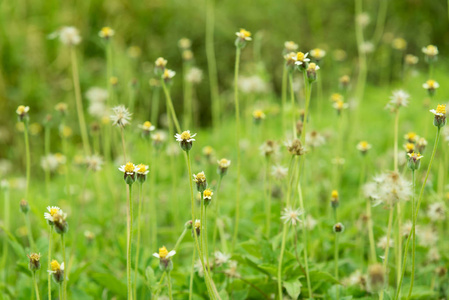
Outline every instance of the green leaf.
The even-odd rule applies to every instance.
[[[283,284],[286,289],[288,294],[291,298],[295,300],[298,299],[299,295],[300,295],[301,291],[302,284],[297,280],[292,280],[290,281],[285,281]]]
[[[323,281],[328,282],[334,284],[340,284],[340,282],[329,273],[327,272],[322,271],[318,271],[314,270],[315,271],[310,271],[309,274],[311,282],[316,282]]]
[[[147,284],[150,288],[153,291],[156,286],[157,282],[155,276],[154,271],[151,267],[147,267],[145,272],[147,283]]]
[[[272,275],[276,276],[278,267],[274,265],[270,264],[259,264],[258,267],[259,268],[267,272]]]
[[[115,277],[110,274],[106,273],[91,273],[91,278],[101,286],[106,288],[112,292],[113,293],[121,297],[126,298],[127,294],[127,286]]]

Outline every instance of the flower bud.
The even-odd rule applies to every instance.
[[[319,66],[314,63],[310,63],[307,68],[307,75],[309,82],[313,82],[316,81],[317,77],[317,73],[316,71],[320,69]]]
[[[250,32],[244,29],[240,29],[240,31],[235,33],[237,37],[235,41],[235,46],[240,49],[242,49],[246,46],[247,42],[252,40]]]
[[[229,167],[231,163],[231,161],[224,158],[220,159],[222,160],[217,161],[218,165],[217,173],[221,176],[225,175],[226,174]]]
[[[408,168],[412,170],[412,171],[417,170],[419,169],[421,161],[421,159],[423,156],[418,153],[413,152],[407,154],[409,158],[407,164]]]
[[[23,198],[20,202],[20,211],[21,209],[22,213],[27,214],[30,208],[29,209],[29,205],[28,202],[24,199]]]
[[[213,192],[208,188],[209,189],[205,189],[203,193],[203,198],[205,206],[207,206],[211,203],[213,194]]]
[[[193,226],[192,224],[193,224],[192,220],[190,220],[186,222],[184,226],[186,228],[184,229],[191,230]]]
[[[67,222],[66,220],[67,214],[63,213],[60,209],[53,217],[54,228],[55,228],[56,233],[60,234],[64,234],[68,232],[69,227]]]
[[[344,232],[345,227],[344,226],[342,223],[338,223],[334,225],[333,228],[334,233],[340,233]]]
[[[333,190],[331,196],[331,205],[335,210],[339,205],[339,195],[337,190]]]
[[[36,253],[32,253],[28,255],[27,255],[29,259],[29,268],[33,273],[41,268],[40,259],[41,255]]]
[[[196,183],[197,188],[198,192],[202,192],[201,193],[205,191],[207,186],[207,182],[206,177],[204,173],[204,171],[201,172],[193,175],[195,183]]]

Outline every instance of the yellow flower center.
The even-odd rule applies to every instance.
[[[203,152],[205,155],[209,155],[212,154],[213,150],[214,149],[210,146],[206,146],[205,148],[204,146]]]
[[[21,105],[17,108],[17,114],[21,115],[25,113],[25,106]]]
[[[412,132],[409,132],[407,135],[407,139],[412,140],[414,140],[416,137],[416,133]]]
[[[168,255],[168,252],[165,246],[161,247],[163,248],[159,248],[159,256],[162,260],[163,259]]]
[[[200,228],[201,224],[200,220],[196,220],[194,224],[195,229],[196,228]]]
[[[360,147],[364,149],[368,148],[368,142],[365,141],[361,141],[360,143]]]
[[[104,37],[108,37],[112,35],[112,29],[109,27],[103,27],[101,30],[101,32]]]
[[[434,88],[435,86],[435,80],[427,80],[427,82],[426,82],[429,88]]]
[[[428,54],[433,55],[435,55],[436,51],[437,53],[437,48],[433,45],[429,45],[428,44],[427,49]]]
[[[336,107],[339,111],[340,110],[343,108],[344,104],[345,103],[341,100],[337,100],[336,103]]]
[[[125,165],[125,172],[129,173],[133,173],[134,171],[134,167],[133,163],[129,162]]]
[[[206,180],[206,176],[205,175],[202,171],[200,174],[199,172],[196,176],[196,180],[202,182]]]
[[[203,193],[204,197],[211,197],[212,195],[212,191],[209,189],[205,189]]]
[[[146,171],[146,166],[144,164],[140,164],[138,165],[137,166],[138,172],[143,173]]]
[[[305,58],[305,54],[302,52],[297,52],[296,57],[297,61],[301,61],[301,63],[304,59]]]
[[[437,113],[446,114],[446,107],[445,109],[446,105],[444,104],[440,105],[440,103],[437,107],[436,111]]]
[[[59,209],[57,208],[51,208],[50,211],[50,215],[53,216],[57,213],[58,213]]]
[[[53,260],[50,264],[51,269],[52,271],[56,271],[60,270],[60,264],[55,260]]]
[[[316,66],[317,67],[315,63],[310,63],[308,67],[308,70],[316,70]]]
[[[167,62],[164,58],[160,57],[156,60],[156,62],[155,63],[157,67],[165,67],[167,63]]]
[[[190,133],[188,131],[184,131],[183,133],[182,131],[181,138],[181,139],[185,140],[189,140],[191,137]]]
[[[251,33],[248,31],[244,29],[240,29],[240,33],[241,37],[246,38],[251,36]]]
[[[333,190],[331,196],[331,197],[335,199],[338,198],[339,195],[337,190]]]
[[[257,119],[263,118],[264,114],[261,110],[257,110],[253,112],[253,117]]]
[[[148,121],[144,122],[143,126],[145,129],[149,129],[152,125],[152,123]]]
[[[169,70],[167,69],[165,69],[163,74],[163,78],[169,78],[170,77]]]
[[[118,82],[118,78],[116,77],[111,77],[110,80],[110,82],[112,85],[116,85]]]
[[[406,150],[409,152],[414,150],[415,149],[415,145],[412,143],[407,143],[406,146]]]
[[[342,95],[338,93],[335,93],[331,95],[331,101],[335,102],[343,100],[343,96]]]

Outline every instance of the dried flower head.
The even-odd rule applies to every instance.
[[[409,100],[410,96],[409,94],[402,90],[395,90],[397,91],[393,91],[393,93],[386,107],[388,109],[393,112],[396,112],[400,107],[404,107],[408,105]]]
[[[127,124],[129,124],[131,119],[131,115],[132,115],[124,105],[120,105],[113,108],[112,107],[113,115],[109,116],[114,125],[124,128]]]
[[[81,37],[79,33],[78,29],[72,26],[65,26],[60,29],[56,32],[50,35],[50,38],[53,38],[58,37],[62,44],[69,46],[73,46],[78,45],[81,41]]]
[[[301,141],[298,139],[292,139],[294,140],[289,140],[284,143],[287,148],[288,152],[292,155],[298,155],[296,156],[304,155],[306,151],[305,152],[305,148],[302,145]]]
[[[226,174],[229,167],[231,163],[231,161],[225,158],[223,158],[217,161],[218,165],[218,169],[217,171],[220,176],[222,176]]]
[[[298,218],[304,213],[300,208],[294,209],[290,207],[288,207],[284,209],[281,216],[281,220],[283,220],[284,224],[289,224],[293,226],[295,226],[301,222],[302,221]]]
[[[30,253],[30,254],[26,256],[29,258],[29,268],[33,273],[41,268],[40,259],[41,255],[37,253]]]

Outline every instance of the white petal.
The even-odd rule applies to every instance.
[[[160,257],[158,253],[153,253],[153,256],[157,258],[161,258]]]

